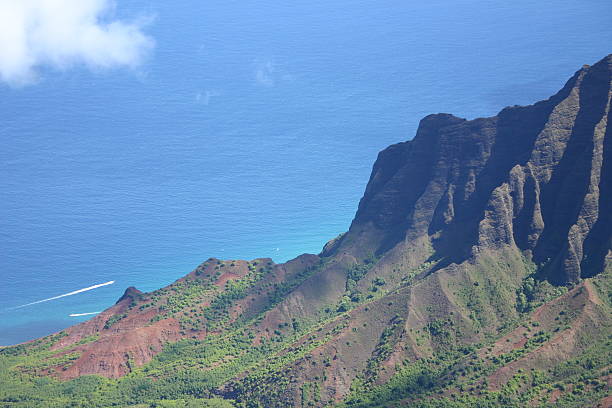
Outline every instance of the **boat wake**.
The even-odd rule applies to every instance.
[[[22,308],[33,305],[50,301],[74,295],[81,293],[99,288],[105,286],[111,285],[115,283],[115,281],[110,281],[108,282],[99,284],[88,287],[67,293],[49,298],[29,303],[11,308],[9,310],[19,309]]]

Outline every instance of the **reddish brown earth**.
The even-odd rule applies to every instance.
[[[69,366],[57,366],[53,368],[54,375],[65,380],[88,374],[97,374],[112,378],[116,378],[127,374],[136,366],[140,366],[148,362],[161,351],[166,343],[175,342],[183,338],[204,338],[208,334],[206,329],[185,331],[181,327],[178,319],[180,315],[155,321],[160,312],[157,307],[147,307],[141,310],[140,306],[147,305],[153,294],[144,294],[132,287],[128,289],[115,305],[88,321],[65,330],[64,335],[51,349],[58,352],[54,357],[76,352],[81,356]],[[257,284],[255,289],[282,282],[305,269],[317,264],[320,258],[315,255],[304,255],[282,265],[274,265],[271,259],[265,258],[249,261],[235,260],[223,261],[211,258],[187,275],[162,290],[161,303],[171,294],[174,286],[191,282],[199,279],[208,280],[219,290],[223,290],[228,281],[246,278],[253,271],[263,268],[271,271]],[[267,290],[263,290],[261,294],[253,294],[238,301],[229,309],[230,323],[239,317],[250,314],[254,315],[268,304]],[[262,336],[268,337],[280,324],[272,319],[262,324],[254,344]],[[213,299],[213,295],[202,297],[194,307],[207,308]],[[104,327],[112,316],[125,316],[108,327]],[[77,344],[95,335],[95,340],[84,344]]]
[[[64,335],[51,349],[59,351],[55,357],[76,352],[81,356],[69,366],[58,366],[54,368],[55,375],[63,379],[69,379],[88,374],[97,374],[112,378],[116,378],[127,374],[136,366],[140,366],[148,362],[161,351],[166,343],[175,342],[183,338],[202,338],[206,336],[206,329],[186,332],[182,330],[177,318],[170,318],[154,321],[159,312],[157,308],[151,306],[140,311],[139,306],[147,303],[151,297],[133,288],[128,288],[117,304],[88,321],[65,330]],[[220,261],[216,259],[210,259],[195,270],[168,287],[196,279],[210,279],[212,283],[221,290],[229,280],[242,279],[250,272],[248,261]],[[105,327],[110,317],[126,315],[109,327]],[[212,298],[204,298],[199,303],[200,308],[208,306]],[[97,336],[96,340],[85,344],[77,344],[91,336]],[[260,259],[253,261],[263,264],[270,263],[271,259]],[[221,264],[226,265],[222,268],[214,269]],[[216,273],[222,269],[220,276],[216,277]],[[168,296],[163,295],[161,300]]]
[[[552,366],[568,359],[588,344],[588,334],[595,332],[593,328],[599,325],[606,317],[601,307],[602,303],[591,283],[586,280],[564,295],[538,308],[532,315],[532,320],[541,324],[531,332],[536,332],[539,327],[550,328],[555,321],[552,315],[558,315],[562,310],[571,311],[576,314],[569,323],[569,328],[559,331],[547,342],[516,360],[502,367],[489,376],[489,390],[498,390],[520,369],[526,370],[537,367],[546,366]],[[520,327],[495,343],[494,354],[499,355],[521,347],[527,342],[528,335],[524,327]],[[519,342],[506,342],[506,339],[516,339],[519,335],[526,336]]]
[[[105,323],[112,315],[125,313],[132,299],[124,299],[114,306],[89,321],[66,330],[67,336],[62,338],[52,349],[58,350],[68,348],[70,352],[77,352],[82,355],[69,368],[56,367],[56,375],[63,379],[69,379],[88,374],[99,374],[107,377],[116,378],[131,372],[130,364],[142,365],[151,360],[153,356],[162,350],[165,343],[177,341],[181,338],[179,325],[177,319],[164,319],[151,324],[149,322],[156,314],[156,310],[148,310],[144,313],[132,314],[113,325],[109,330],[104,328]],[[94,342],[81,345],[71,346],[91,335],[99,335],[98,339]]]

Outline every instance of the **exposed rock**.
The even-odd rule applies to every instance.
[[[473,247],[488,248],[513,245],[532,254],[534,261],[542,266],[542,275],[559,284],[576,281],[582,277],[592,276],[601,271],[610,247],[610,231],[612,227],[610,196],[612,150],[609,134],[612,55],[590,67],[584,67],[571,78],[560,92],[549,99],[531,106],[506,108],[494,117],[469,121],[446,114],[430,115],[423,119],[413,140],[391,146],[380,153],[351,228],[333,252],[346,252],[362,256],[368,252],[383,254],[403,241],[402,252],[423,238],[432,244],[438,256],[453,262],[461,262],[473,255]]]
[[[118,300],[116,303],[117,304],[125,300],[133,301],[138,300],[142,296],[143,292],[132,286],[126,289],[124,293]]]

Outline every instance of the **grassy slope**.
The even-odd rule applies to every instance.
[[[469,346],[450,347],[418,362],[401,365],[394,376],[383,385],[356,384],[343,407],[409,406],[413,407],[495,407],[554,406],[565,407],[606,406],[603,401],[609,394],[610,367],[612,362],[612,339],[609,315],[612,277],[609,272],[581,283],[566,293],[552,298],[539,306],[538,295],[551,296],[560,293],[541,283],[533,292],[533,299],[528,306],[528,311],[521,314],[515,323],[516,328],[488,341]],[[446,332],[443,336],[453,336]]]
[[[275,330],[265,324],[265,309],[274,308],[275,296],[261,314],[248,321],[241,321],[203,339],[185,339],[169,345],[150,362],[117,380],[94,376],[86,376],[65,382],[35,375],[51,367],[69,366],[76,357],[68,348],[52,350],[64,335],[55,335],[27,345],[4,349],[0,353],[0,406],[15,407],[55,406],[98,407],[135,405],[145,406],[229,406],[233,404],[249,406],[320,406],[340,401],[337,389],[347,388],[344,406],[392,406],[410,402],[411,406],[547,406],[554,400],[558,406],[591,406],[606,396],[610,364],[610,307],[611,271],[583,282],[567,292],[531,278],[531,266],[511,251],[502,255],[481,256],[478,261],[453,269],[440,271],[410,283],[387,288],[387,282],[369,276],[373,284],[357,297],[350,281],[338,304],[317,305],[318,314],[281,323]],[[377,269],[373,267],[378,260],[371,260],[348,269],[347,275],[358,281]],[[287,285],[296,287],[308,277],[298,274],[296,283]],[[96,335],[79,341],[83,344],[97,341]]]

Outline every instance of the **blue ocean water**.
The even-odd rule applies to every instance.
[[[421,116],[443,111],[469,118],[492,115],[507,105],[531,103],[552,95],[583,63],[592,63],[612,51],[612,4],[609,0],[514,2],[435,0],[424,2],[400,0],[185,1],[119,0],[117,12],[123,18],[153,17],[145,31],[156,40],[156,49],[137,71],[46,70],[40,83],[22,88],[0,87],[0,345],[16,343],[53,332],[88,318],[68,315],[99,311],[113,304],[128,285],[147,291],[169,284],[211,256],[228,259],[270,257],[279,263],[304,252],[318,252],[326,241],[348,228],[378,151],[390,144],[412,138]],[[19,309],[12,307],[113,280],[114,285]]]

